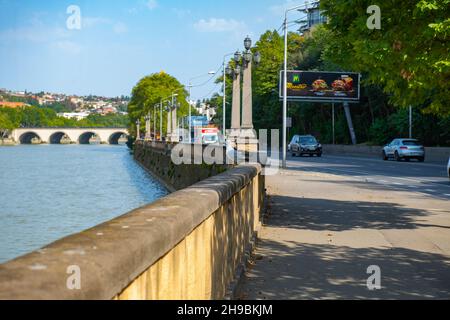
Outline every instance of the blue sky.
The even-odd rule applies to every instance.
[[[69,94],[94,94],[110,96],[128,95],[137,81],[145,75],[163,70],[175,76],[185,85],[190,78],[219,68],[224,54],[242,49],[245,36],[250,35],[255,41],[266,29],[278,29],[282,22],[284,8],[303,3],[303,0],[203,0],[193,1],[171,0],[27,0],[0,0],[0,88],[18,90],[59,92]],[[81,11],[81,30],[69,30],[66,23],[70,15],[66,11],[70,5],[77,5]],[[216,87],[212,83],[203,87],[193,89],[193,99],[207,97]]]

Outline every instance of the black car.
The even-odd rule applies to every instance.
[[[289,149],[291,152],[292,156],[302,156],[305,154],[311,156],[315,155],[321,158],[322,154],[322,145],[318,142],[314,136],[308,135],[300,136],[302,135],[295,135],[292,139],[291,143],[289,145]]]

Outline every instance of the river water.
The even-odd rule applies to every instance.
[[[4,262],[35,250],[63,237],[79,232],[107,221],[166,195],[168,191],[135,162],[126,146],[84,145],[48,145],[30,146],[22,145],[14,147],[0,147],[0,263]]]

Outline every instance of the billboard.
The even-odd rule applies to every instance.
[[[287,76],[287,99],[291,101],[329,102],[358,102],[360,98],[360,74],[348,72],[325,72],[303,71],[288,71]],[[280,99],[283,99],[283,87],[284,71],[280,71]]]

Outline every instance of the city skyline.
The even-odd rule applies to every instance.
[[[213,70],[220,74],[223,55],[243,48],[243,40],[248,34],[255,42],[266,29],[278,29],[281,25],[284,8],[299,4],[304,1],[287,1],[261,0],[257,8],[253,3],[233,1],[198,1],[188,4],[177,0],[171,1],[153,0],[119,1],[112,3],[101,0],[94,3],[86,1],[29,1],[25,4],[16,1],[0,0],[0,68],[3,72],[0,78],[0,86],[14,91],[55,92],[73,95],[129,96],[133,87],[142,77],[157,72],[164,71],[174,76],[186,86],[190,78]],[[207,85],[192,90],[192,98],[196,100],[210,97],[213,92],[220,92],[220,85],[214,83],[215,75]],[[72,15],[68,9],[73,4],[80,9],[81,29],[68,29],[67,22]],[[198,82],[208,80],[207,76]]]

